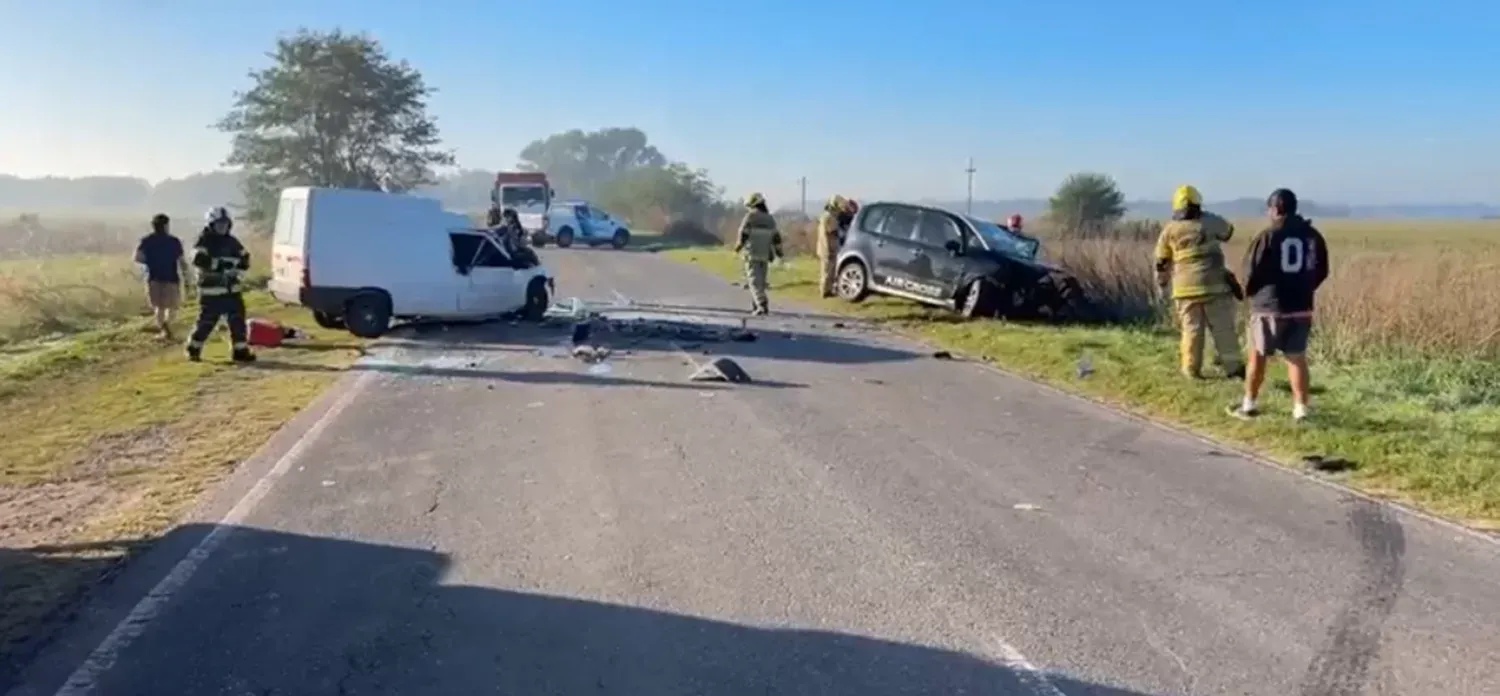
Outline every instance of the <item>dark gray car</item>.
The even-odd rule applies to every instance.
[[[1082,318],[1087,302],[1076,278],[1039,260],[1040,240],[991,222],[929,206],[892,202],[873,202],[862,207],[853,220],[837,259],[836,294],[849,302],[860,302],[872,293],[900,297],[957,311],[968,317],[998,316],[1063,320]]]

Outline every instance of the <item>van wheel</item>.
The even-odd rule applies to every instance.
[[[557,234],[555,239],[556,243],[559,248],[567,248],[571,246],[574,240],[574,231],[569,227],[563,227]]]
[[[348,301],[344,320],[350,333],[361,338],[378,338],[388,330],[392,316],[392,309],[390,297],[382,292],[368,292],[355,297]]]
[[[315,311],[312,312],[315,323],[320,327],[326,329],[341,330],[347,328],[343,317],[325,312]]]
[[[544,319],[547,310],[550,306],[550,294],[547,288],[546,278],[536,277],[529,282],[526,292],[525,303],[520,311],[521,318],[530,321],[540,321]]]
[[[623,249],[629,244],[630,236],[629,231],[625,229],[618,229],[612,237],[611,244],[614,249]]]

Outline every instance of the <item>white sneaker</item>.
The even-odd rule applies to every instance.
[[[1246,408],[1242,402],[1239,402],[1226,408],[1226,413],[1232,417],[1242,420],[1249,421],[1260,415],[1259,409],[1254,407]]]

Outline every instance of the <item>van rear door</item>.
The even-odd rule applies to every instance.
[[[309,188],[285,189],[280,198],[274,228],[272,254],[272,277],[269,288],[273,296],[280,301],[290,304],[301,304],[301,289],[310,284],[308,259],[306,253],[308,237],[308,207],[312,197]]]

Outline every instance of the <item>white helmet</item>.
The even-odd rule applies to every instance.
[[[229,212],[224,206],[216,206],[207,211],[204,218],[209,226],[221,221],[228,222],[232,222]]]

